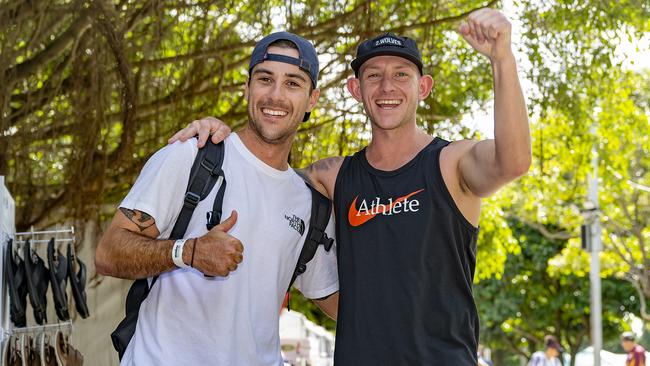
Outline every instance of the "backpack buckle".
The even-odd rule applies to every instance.
[[[308,238],[309,240],[313,240],[315,242],[319,245],[323,245],[325,249],[328,253],[333,245],[334,241],[334,239],[333,238],[329,238],[326,233],[318,228],[314,227],[310,229],[311,233],[311,234]]]
[[[215,165],[206,159],[201,160],[201,166],[209,172],[211,176],[222,176],[224,175],[223,171],[219,165]]]
[[[215,226],[219,224],[221,217],[221,212],[219,211],[208,211],[206,214],[207,221],[206,226],[209,232],[214,226]]]
[[[334,243],[334,239],[327,236],[328,235],[324,233],[323,242],[324,249],[328,252],[330,251]]]
[[[185,195],[184,201],[184,205],[192,209],[196,207],[200,201],[200,196],[192,192],[187,191]]]
[[[303,274],[306,270],[307,268],[306,264],[302,263],[299,263],[296,268],[295,271],[297,275]]]

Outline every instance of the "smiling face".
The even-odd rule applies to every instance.
[[[416,112],[419,101],[425,99],[430,92],[433,82],[432,78],[428,75],[420,76],[419,70],[415,64],[401,57],[395,56],[378,56],[370,59],[361,66],[358,78],[352,78],[348,80],[348,89],[356,100],[362,102],[366,111],[374,127],[386,130],[392,130],[415,122]]]
[[[249,83],[246,87],[246,96],[248,103],[249,125],[254,132],[266,143],[277,144],[285,142],[289,139],[293,139],[298,126],[304,118],[304,114],[312,109],[316,103],[319,93],[318,89],[312,90],[311,82],[308,74],[297,66],[283,62],[265,61],[255,66],[252,70]],[[274,46],[269,46],[267,53],[272,54],[278,54],[298,58],[299,54],[297,49]]]

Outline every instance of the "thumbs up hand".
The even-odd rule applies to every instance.
[[[235,224],[237,220],[237,212],[233,210],[230,217],[215,227],[206,234],[196,239],[193,256],[194,256],[193,267],[197,269],[207,276],[220,276],[224,277],[237,269],[238,264],[242,262],[244,249],[242,243],[236,238],[227,233]]]

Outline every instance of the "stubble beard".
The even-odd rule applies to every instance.
[[[264,129],[261,123],[255,119],[253,114],[252,107],[249,107],[249,121],[248,123],[251,129],[258,138],[265,143],[273,145],[277,145],[282,144],[291,139],[292,140],[295,135],[297,128],[297,123],[293,123],[288,127],[273,134],[269,132]]]

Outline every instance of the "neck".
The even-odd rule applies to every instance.
[[[427,145],[432,141],[432,137],[427,134],[416,126],[415,122],[390,130],[381,129],[373,124],[372,129],[372,139],[366,150],[366,158],[371,165],[377,169],[389,171],[397,169],[410,161]]]
[[[553,356],[552,351],[548,350],[545,353],[545,354],[548,360],[549,359],[550,359],[554,358],[554,354]]]
[[[247,127],[237,133],[237,134],[247,149],[266,164],[278,170],[282,170],[283,171],[288,169],[288,159],[292,144],[295,134],[283,141],[276,143],[269,143],[265,141],[249,127]]]

